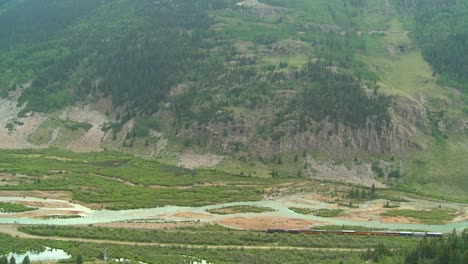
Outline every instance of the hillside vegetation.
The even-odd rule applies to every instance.
[[[466,4],[461,1],[339,0],[250,0],[246,1],[222,0],[162,0],[158,1],[104,0],[30,0],[14,1],[2,0],[0,4],[0,93],[3,97],[0,109],[0,138],[4,142],[17,142],[22,147],[57,147],[83,151],[114,151],[160,158],[174,165],[180,153],[213,154],[228,157],[215,168],[237,175],[328,179],[361,178],[357,183],[371,185],[376,181],[406,191],[442,198],[447,197],[465,200],[467,183],[466,172],[468,97],[466,90]],[[164,183],[134,176],[126,175],[126,180],[143,185]],[[253,189],[250,198],[259,198]]]

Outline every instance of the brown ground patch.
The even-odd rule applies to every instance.
[[[211,155],[212,154],[206,155],[184,154],[186,155],[181,155],[178,160],[178,166],[181,166],[189,169],[193,169],[201,167],[213,167],[217,165],[223,159],[221,156]]]
[[[199,213],[185,212],[179,212],[174,215],[175,217],[186,218],[193,219],[197,218],[198,219],[203,219],[210,218],[213,216],[206,214]]]
[[[459,222],[468,221],[468,211],[464,213],[461,213],[457,216],[451,221],[449,222]]]
[[[413,218],[407,217],[391,217],[383,216],[382,218],[381,216],[380,222],[385,223],[399,223],[410,224],[421,223],[421,222]]]
[[[231,227],[243,229],[256,230],[279,229],[303,229],[308,228],[315,224],[315,222],[308,220],[300,219],[296,219],[276,217],[264,217],[248,218],[239,217],[235,218],[224,219],[216,222],[218,224]]]

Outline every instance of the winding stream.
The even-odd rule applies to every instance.
[[[83,206],[66,201],[49,199],[44,199],[29,197],[0,197],[0,201],[14,202],[15,201],[31,202],[54,203],[66,205],[62,208],[38,208],[44,211],[50,210],[57,211],[79,211],[80,218],[56,219],[44,219],[28,217],[17,217],[13,214],[0,214],[0,224],[66,225],[84,225],[137,220],[146,219],[151,219],[155,221],[167,222],[194,220],[198,220],[202,222],[214,222],[228,218],[239,217],[279,217],[312,220],[324,224],[347,225],[402,230],[408,229],[415,230],[422,230],[434,232],[450,232],[454,229],[461,230],[468,228],[468,221],[457,222],[440,225],[415,224],[395,223],[384,223],[377,221],[364,221],[327,218],[310,215],[299,214],[287,208],[298,205],[293,202],[285,201],[270,201],[240,202],[212,205],[200,207],[178,206],[167,206],[155,208],[112,211],[108,210],[92,210]],[[268,207],[275,209],[277,211],[258,214],[254,213],[247,213],[224,215],[213,215],[209,218],[197,219],[195,215],[193,219],[180,218],[173,215],[177,213],[186,212],[197,214],[207,214],[207,210],[225,207],[234,205],[246,205]]]

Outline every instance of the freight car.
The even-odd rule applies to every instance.
[[[395,236],[416,237],[440,237],[444,235],[442,233],[434,232],[421,232],[399,231],[367,231],[345,230],[299,230],[277,229],[267,229],[267,233],[278,233],[301,234],[306,234],[310,235],[317,234],[323,234],[346,235],[350,235],[373,236]]]

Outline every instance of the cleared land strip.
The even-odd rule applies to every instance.
[[[110,244],[123,245],[144,246],[167,247],[182,247],[194,249],[254,249],[267,250],[271,249],[282,250],[299,250],[322,251],[331,251],[354,252],[362,252],[368,250],[365,248],[339,248],[305,247],[277,246],[242,246],[234,245],[236,246],[226,245],[201,245],[179,244],[150,243],[146,242],[117,241],[111,240],[90,239],[78,238],[58,237],[52,236],[48,237],[31,235],[18,231],[16,225],[0,225],[0,232],[21,238],[30,239],[55,240],[63,241],[80,242],[100,244]]]

